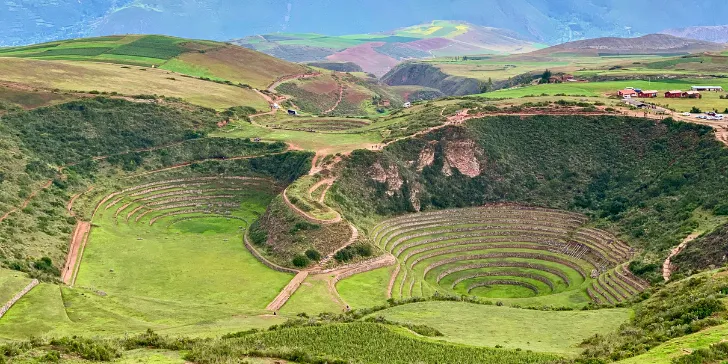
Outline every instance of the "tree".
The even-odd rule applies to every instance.
[[[548,83],[550,78],[552,77],[552,73],[550,70],[546,69],[542,74],[540,83]]]
[[[693,106],[690,112],[691,113],[702,113],[702,110],[697,107]]]
[[[307,267],[309,264],[309,260],[306,256],[298,254],[293,258],[292,263],[295,267],[302,268]]]
[[[305,253],[306,257],[311,260],[316,262],[320,260],[321,259],[321,255],[317,250],[313,249],[308,249]]]

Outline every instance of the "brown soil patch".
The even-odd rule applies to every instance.
[[[303,66],[278,59],[243,47],[233,46],[226,46],[213,50],[208,50],[204,53],[194,52],[185,53],[179,57],[182,61],[208,69],[221,78],[250,85],[257,88],[265,88],[272,82],[281,77],[287,75],[304,73],[305,69]]]
[[[318,94],[329,94],[334,92],[338,92],[339,88],[338,82],[332,78],[320,78],[313,80],[307,81],[301,84],[301,88],[307,91],[312,92]]]

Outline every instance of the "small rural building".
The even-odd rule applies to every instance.
[[[683,92],[680,90],[670,90],[672,91],[667,91],[665,94],[665,98],[679,98],[683,97]]]
[[[630,98],[638,95],[638,94],[635,90],[629,89],[626,89],[618,91],[618,96],[625,98]]]
[[[658,94],[658,91],[656,90],[641,90],[643,91],[638,91],[638,96],[642,98],[656,98]]]
[[[386,99],[382,101],[382,106],[386,107],[390,107],[391,103],[390,100]]]
[[[276,103],[273,103],[272,106],[273,110],[274,108],[275,110],[280,109],[280,105]]]
[[[723,91],[723,88],[720,86],[692,86],[692,91],[714,91],[716,92]]]
[[[698,99],[702,98],[702,96],[700,92],[696,91],[687,91],[684,96],[688,98],[698,98]]]
[[[288,115],[297,116],[298,116],[298,112],[295,110],[290,109],[288,110],[287,111]]]
[[[407,102],[405,103],[404,103],[403,107],[406,108],[410,108],[412,106],[411,102]]]
[[[575,82],[577,81],[574,77],[573,75],[565,74],[561,75],[555,75],[549,78],[549,83],[556,83],[571,82]]]

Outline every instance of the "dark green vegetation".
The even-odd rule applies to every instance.
[[[550,363],[558,358],[554,356],[516,350],[504,350],[472,347],[422,340],[414,337],[410,332],[385,322],[381,324],[369,322],[335,323],[308,326],[293,322],[262,332],[252,330],[225,335],[222,339],[195,339],[162,336],[151,331],[121,339],[91,339],[66,337],[47,341],[36,340],[0,346],[0,362],[55,361],[62,356],[78,357],[91,362],[102,362],[124,357],[129,350],[140,349],[160,349],[184,352],[184,360],[202,364],[237,362],[242,358],[279,358],[293,362],[321,364],[368,363],[454,362],[463,363]],[[373,350],[372,341],[375,337],[377,350]],[[416,327],[421,331],[425,327]]]
[[[418,138],[405,140],[389,146],[381,153],[358,151],[353,153],[344,169],[341,182],[333,188],[334,198],[350,216],[359,218],[374,214],[389,215],[415,211],[414,200],[423,210],[480,205],[487,202],[509,201],[584,212],[609,229],[614,229],[622,239],[644,250],[632,267],[634,272],[656,281],[660,280],[658,268],[669,249],[675,246],[698,225],[690,217],[699,208],[713,212],[728,195],[728,188],[723,181],[728,163],[728,152],[714,139],[710,128],[667,120],[659,122],[618,117],[560,117],[542,116],[523,119],[516,117],[496,117],[469,121],[465,128],[445,128]],[[433,156],[431,164],[421,162],[429,150]]]
[[[251,228],[250,237],[253,243],[257,245],[267,257],[278,264],[285,266],[305,267],[315,260],[305,254],[307,250],[314,250],[325,256],[331,253],[339,247],[342,241],[347,241],[351,233],[349,226],[345,221],[332,224],[321,224],[309,222],[287,206],[280,195],[272,201],[267,210],[256,225]]]
[[[658,291],[642,302],[635,305],[635,314],[632,320],[613,333],[595,336],[585,341],[584,345],[586,349],[582,355],[583,357],[604,360],[618,360],[641,354],[665,341],[697,332],[705,328],[725,323],[726,315],[725,299],[728,295],[728,278],[724,275],[715,275],[711,273],[696,276],[670,284]],[[694,361],[685,361],[686,364]]]

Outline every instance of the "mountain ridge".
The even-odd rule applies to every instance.
[[[712,42],[683,38],[665,34],[651,34],[643,36],[632,38],[606,37],[569,42],[532,52],[537,54],[574,53],[586,55],[619,54],[685,54],[718,51],[728,48],[726,45]]]

